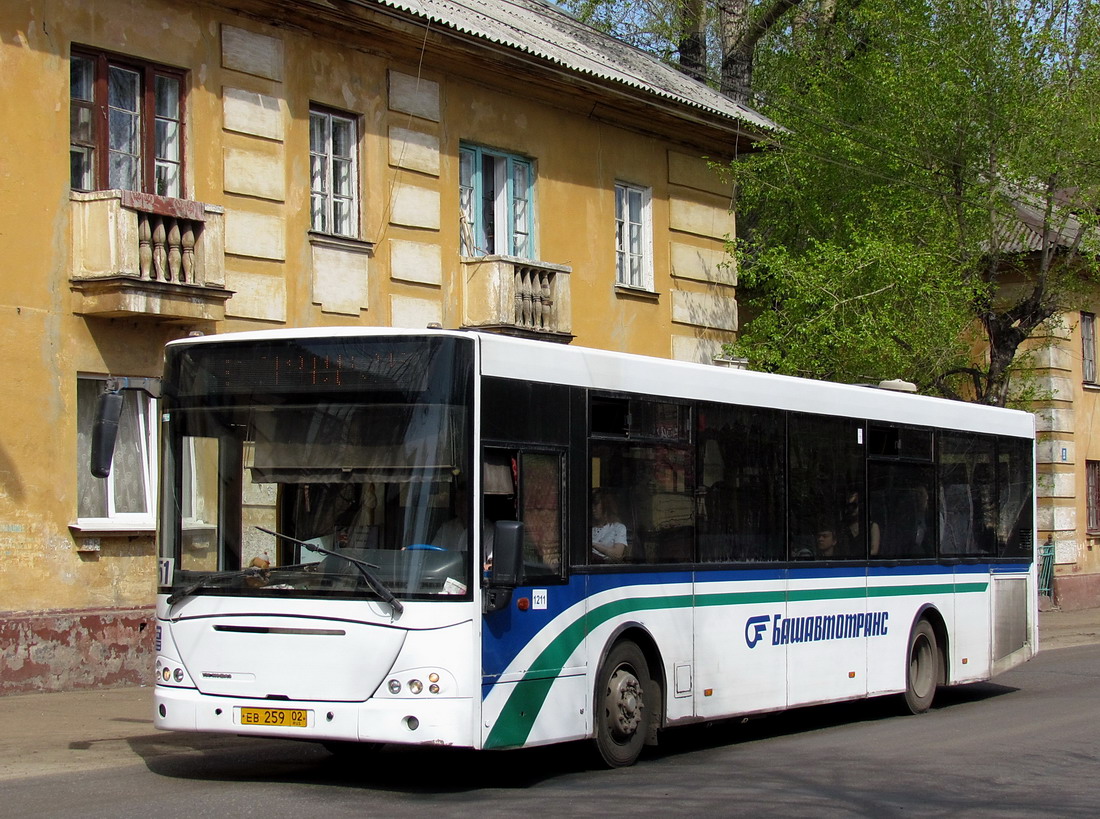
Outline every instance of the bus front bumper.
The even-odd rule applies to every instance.
[[[475,703],[471,698],[423,699],[373,699],[363,702],[274,701],[202,695],[194,689],[157,686],[155,691],[154,726],[164,730],[212,732],[318,741],[327,740],[476,747],[473,729],[477,725],[473,713]]]

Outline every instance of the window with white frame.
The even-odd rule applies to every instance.
[[[1083,382],[1090,384],[1095,384],[1097,380],[1095,331],[1095,318],[1094,314],[1082,312],[1080,325],[1081,331]]]
[[[616,283],[624,286],[650,290],[654,288],[653,277],[652,249],[650,209],[651,189],[625,183],[615,183],[616,250]]]
[[[73,190],[82,191],[123,189],[179,198],[182,194],[184,72],[177,70],[107,53],[74,49],[70,61],[70,183]]]
[[[465,256],[506,255],[522,258],[533,258],[533,221],[532,210],[534,175],[533,163],[530,159],[476,146],[462,145],[460,149],[461,254]]]
[[[150,528],[154,527],[156,471],[156,435],[154,399],[139,390],[125,390],[122,394],[124,399],[110,475],[104,479],[95,478],[90,471],[91,437],[97,399],[103,391],[105,378],[80,376],[77,382],[77,456],[78,524],[90,528]]]
[[[314,107],[310,113],[311,228],[316,232],[358,238],[358,150],[357,119],[349,115]]]

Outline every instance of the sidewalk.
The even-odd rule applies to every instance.
[[[47,774],[70,773],[131,765],[154,756],[195,753],[241,741],[230,735],[178,734],[157,731],[152,725],[153,687],[145,687],[4,696],[0,701],[0,781]],[[1100,608],[1069,612],[1053,611],[1040,613],[1040,651],[1074,646],[1100,643]]]

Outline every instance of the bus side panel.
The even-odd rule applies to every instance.
[[[484,615],[482,634],[482,746],[488,748],[518,747],[585,737],[591,732],[586,679],[589,675],[584,593],[587,578],[575,575],[567,585],[516,588],[507,607]]]
[[[853,569],[792,569],[788,587],[787,619],[777,631],[780,641],[787,643],[787,675],[788,705],[792,706],[864,697],[867,692],[867,654],[870,635],[880,636],[888,620],[876,609],[868,611],[866,568]]]
[[[695,621],[692,575],[687,572],[656,572],[625,575],[602,574],[589,576],[586,620],[589,650],[590,690],[595,691],[598,684],[595,677],[608,650],[618,639],[631,639],[628,633],[632,630],[640,633],[639,641],[651,640],[661,661],[661,669],[650,669],[650,674],[664,681],[665,716],[669,723],[691,719],[694,715],[693,691],[695,662],[693,639]]]
[[[869,637],[867,661],[867,686],[869,695],[900,693],[906,688],[908,642],[913,625],[922,611],[929,610],[929,616],[940,616],[952,645],[954,641],[956,614],[955,576],[952,567],[932,566],[913,566],[901,568],[885,568],[873,567],[868,570],[868,606],[872,612],[886,612],[888,616],[885,631],[877,636]]]
[[[774,630],[787,616],[787,583],[785,570],[757,571],[748,570],[736,572],[699,572],[696,577],[696,652],[695,713],[700,718],[716,718],[746,713],[780,710],[786,707],[786,668],[787,646],[778,642]]]
[[[950,651],[950,659],[947,682],[951,684],[990,679],[992,672],[992,598],[989,565],[957,567],[955,573],[956,603],[956,620],[959,626],[953,630]]]

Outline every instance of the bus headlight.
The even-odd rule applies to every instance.
[[[155,682],[160,685],[191,686],[187,673],[179,661],[158,656],[155,668]]]
[[[408,668],[390,671],[400,676],[394,676],[387,679],[385,685],[378,690],[378,695],[398,697],[422,696],[426,693],[435,696],[454,696],[458,687],[452,674],[438,667],[434,668],[430,667]]]

